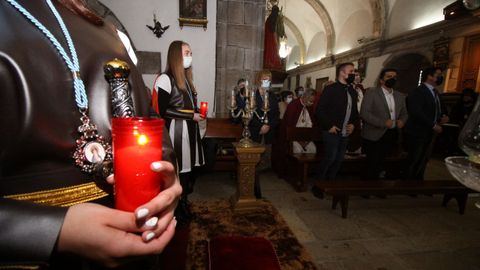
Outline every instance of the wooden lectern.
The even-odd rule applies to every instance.
[[[256,166],[260,160],[262,154],[265,150],[264,145],[256,144],[250,147],[241,147],[239,143],[233,143],[235,151],[235,154],[238,160],[237,177],[237,192],[231,197],[232,209],[237,212],[249,211],[258,209],[259,205],[255,196],[254,191],[256,171]]]

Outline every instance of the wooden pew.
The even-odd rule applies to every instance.
[[[288,166],[287,175],[287,179],[297,191],[306,191],[307,187],[308,171],[311,166],[317,164],[321,161],[320,150],[318,146],[322,136],[322,131],[318,128],[304,128],[290,127],[286,129],[287,152],[287,160]],[[294,141],[312,141],[316,143],[317,147],[317,153],[313,154],[294,154],[292,145]]]
[[[314,190],[314,195],[322,199],[324,194],[333,196],[332,205],[332,209],[336,209],[337,204],[340,203],[343,218],[347,218],[349,196],[354,195],[412,195],[423,194],[427,195],[440,194],[444,194],[443,204],[444,208],[450,200],[454,198],[457,200],[460,214],[464,214],[468,196],[469,193],[477,193],[477,192],[467,188],[456,181],[449,180],[431,181],[415,181],[411,180],[387,181],[347,181],[338,180],[334,181],[317,181]]]
[[[232,122],[230,118],[207,118],[207,125],[204,140],[210,140],[215,143],[218,143],[218,149],[213,167],[209,168],[210,171],[232,171],[232,172],[237,170],[237,160],[234,154],[232,142],[238,141],[242,138],[242,134],[243,128],[241,124],[236,124]]]

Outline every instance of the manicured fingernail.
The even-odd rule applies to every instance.
[[[154,171],[159,171],[161,168],[162,167],[160,162],[152,162],[150,168]]]
[[[149,227],[153,227],[157,225],[158,219],[158,217],[153,217],[151,218],[145,222],[145,226]]]
[[[136,214],[137,219],[141,219],[146,217],[149,213],[149,210],[146,208],[142,208],[138,210]]]
[[[147,237],[145,237],[147,242],[151,240],[155,235],[155,233],[154,232],[150,232],[145,236]]]

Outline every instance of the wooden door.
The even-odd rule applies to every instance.
[[[457,87],[457,91],[461,91],[465,88],[470,88],[475,89],[479,83],[477,80],[479,75],[480,59],[480,34],[475,36],[467,37],[465,42],[465,46],[461,68],[460,75]],[[479,89],[476,90],[479,91]]]
[[[329,77],[322,77],[324,78],[320,78],[316,79],[315,89],[317,93],[321,93],[323,90],[325,83],[328,82]]]

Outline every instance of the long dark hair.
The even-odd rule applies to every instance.
[[[196,90],[193,84],[192,73],[192,67],[185,69],[183,66],[183,61],[182,46],[185,45],[189,46],[189,44],[185,42],[177,40],[172,42],[169,47],[167,57],[166,73],[174,77],[177,88],[184,91],[187,91],[187,89],[185,81],[187,81],[193,93],[196,93]]]
[[[82,17],[91,23],[100,26],[104,24],[104,20],[93,11],[81,0],[56,0],[57,2],[65,7],[75,14],[76,14]]]

